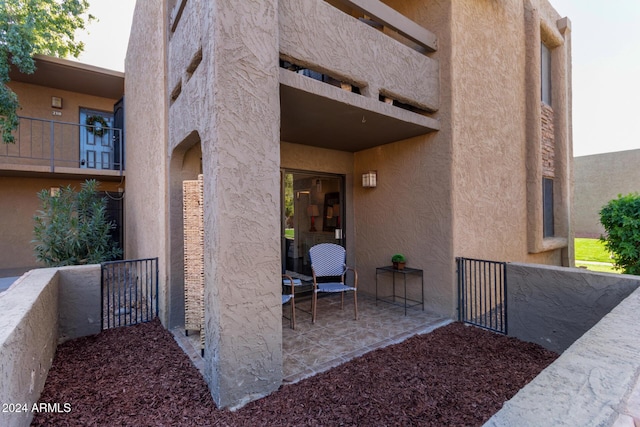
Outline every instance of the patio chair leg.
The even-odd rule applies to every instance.
[[[357,291],[355,291],[353,292],[354,298],[354,306],[355,320],[358,320],[358,316],[357,301]]]
[[[291,327],[294,331],[295,329],[295,295],[291,300]]]
[[[341,310],[343,310],[344,306],[344,296],[345,292],[341,292]]]
[[[314,291],[314,293],[312,297],[312,323],[315,324],[316,320],[316,315],[317,297],[317,292]]]

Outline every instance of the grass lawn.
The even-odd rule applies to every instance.
[[[576,260],[587,261],[591,261],[611,263],[610,253],[605,248],[604,244],[599,239],[579,238],[575,238],[574,242],[575,246],[575,256]]]
[[[603,272],[620,273],[620,271],[613,268],[609,252],[605,248],[603,243],[599,239],[579,238],[574,239],[575,249],[576,267],[584,266],[588,269],[594,271]],[[608,263],[606,264],[592,264],[588,262]]]

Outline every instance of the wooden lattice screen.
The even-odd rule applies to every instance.
[[[184,281],[185,303],[185,332],[192,330],[200,331],[201,350],[204,350],[204,237],[203,214],[203,178],[200,174],[197,180],[189,180],[183,181],[183,215],[184,237]]]

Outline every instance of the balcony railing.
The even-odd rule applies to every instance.
[[[89,174],[104,174],[108,171],[122,173],[124,169],[124,145],[122,129],[100,126],[98,122],[93,126],[88,125],[24,117],[20,117],[19,125],[14,134],[16,143],[8,144],[0,144],[0,169],[5,169],[50,172],[69,172],[75,169],[76,173],[85,171]]]

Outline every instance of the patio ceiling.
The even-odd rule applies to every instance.
[[[30,75],[19,73],[15,67],[11,68],[10,78],[15,81],[43,86],[57,89],[114,99],[120,99],[124,94],[124,73],[64,59],[36,54],[34,58],[37,71]]]
[[[281,111],[281,140],[289,142],[351,152],[355,152],[381,145],[429,133],[439,129],[439,122],[435,119],[418,114],[357,94],[308,78],[291,73],[285,70],[281,75],[280,95]]]

